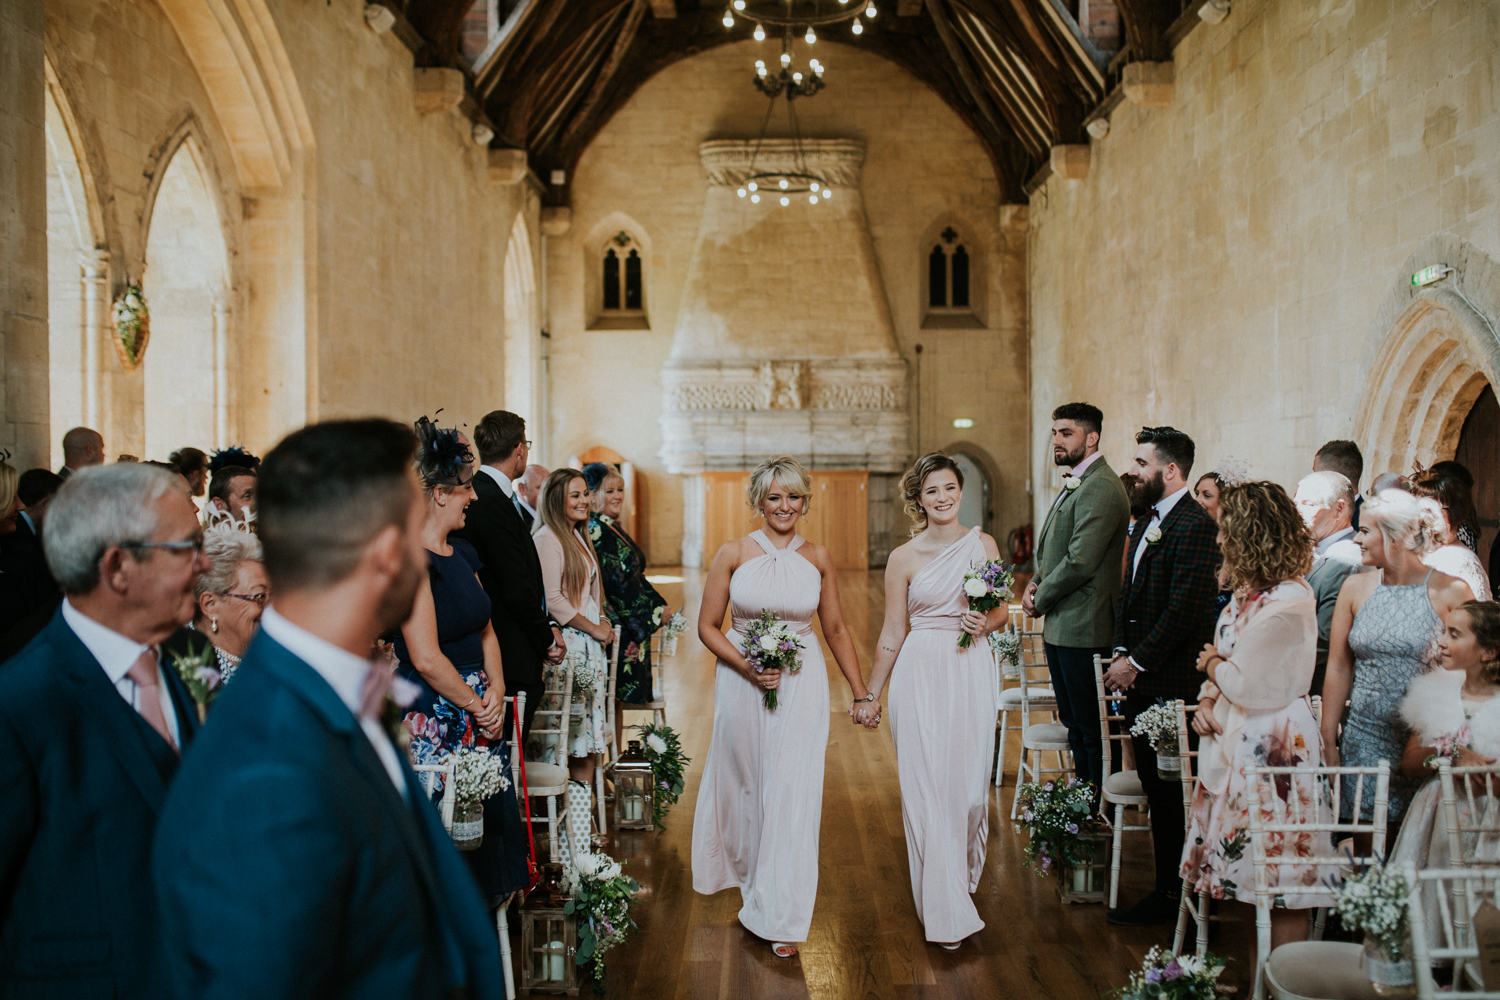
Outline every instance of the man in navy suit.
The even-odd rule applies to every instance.
[[[371,664],[372,643],[407,619],[427,561],[419,536],[426,510],[411,467],[417,439],[408,428],[382,419],[317,424],[291,434],[268,455],[258,471],[258,526],[274,596],[255,638],[167,799],[155,846],[152,870],[161,912],[161,948],[177,998],[474,998],[496,1000],[503,995],[497,939],[473,879],[383,722],[389,673]]]
[[[44,630],[0,670],[0,997],[157,998],[166,991],[159,959],[158,919],[149,874],[152,837],[181,753],[195,737],[198,715],[172,664],[160,662],[160,644],[193,616],[195,579],[207,568],[197,516],[176,475],[152,465],[128,464],[78,470],[59,491],[44,523],[44,538],[52,572],[67,596]]]

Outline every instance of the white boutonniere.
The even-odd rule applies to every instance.
[[[1144,536],[1145,541],[1149,545],[1153,545],[1159,542],[1162,537],[1162,532],[1159,526],[1153,524],[1146,529]]]
[[[1081,479],[1075,476],[1065,477],[1063,485],[1065,490],[1071,491],[1077,489],[1081,483]]]

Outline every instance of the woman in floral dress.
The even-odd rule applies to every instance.
[[[1225,563],[1224,577],[1235,594],[1219,618],[1216,645],[1205,645],[1198,668],[1207,674],[1193,726],[1200,736],[1199,776],[1182,863],[1183,877],[1214,898],[1253,902],[1254,878],[1245,768],[1249,766],[1316,767],[1322,764],[1321,739],[1309,696],[1318,636],[1315,597],[1303,578],[1312,562],[1312,541],[1292,501],[1281,487],[1271,482],[1249,482],[1223,491],[1219,539]],[[1323,880],[1334,872],[1296,859],[1334,854],[1330,834],[1312,830],[1270,839],[1268,878],[1278,894],[1271,914],[1273,945],[1307,936],[1307,909],[1332,904]],[[1330,794],[1323,784],[1301,779],[1264,784],[1261,808],[1268,822],[1330,822],[1333,814]],[[1267,803],[1263,794],[1272,787],[1276,791]]]
[[[624,499],[624,482],[620,472],[603,463],[589,463],[582,470],[593,496],[588,531],[600,563],[604,595],[609,616],[619,627],[622,644],[616,690],[617,705],[645,705],[653,700],[650,640],[661,625],[666,602],[645,577],[645,554],[618,522]],[[616,717],[617,732],[623,732],[622,720]],[[617,708],[617,716],[623,713],[623,708]]]

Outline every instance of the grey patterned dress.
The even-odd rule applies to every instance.
[[[1427,579],[1417,585],[1395,586],[1379,583],[1356,615],[1348,639],[1356,660],[1350,709],[1341,740],[1341,762],[1346,766],[1372,766],[1383,759],[1391,766],[1388,823],[1399,823],[1423,778],[1404,778],[1399,767],[1410,733],[1398,710],[1413,678],[1439,666],[1441,654],[1437,643],[1444,627],[1428,598]],[[1369,820],[1373,808],[1374,786],[1367,782],[1362,798],[1361,819]],[[1353,812],[1354,784],[1345,781],[1341,813],[1347,817]]]

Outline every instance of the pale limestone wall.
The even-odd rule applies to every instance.
[[[56,90],[73,118],[81,168],[94,188],[92,238],[110,254],[111,293],[142,271],[155,190],[179,142],[188,137],[201,157],[227,253],[229,438],[260,451],[306,420],[373,413],[407,420],[445,407],[443,419],[469,423],[503,402],[504,310],[501,271],[512,219],[526,199],[525,188],[490,185],[484,151],[471,140],[468,121],[456,113],[421,117],[412,106],[412,55],[392,35],[378,36],[366,29],[359,0],[311,4],[288,0],[246,0],[238,17],[259,17],[257,50],[238,40],[254,65],[226,63],[227,40],[214,34],[227,22],[208,15],[216,0],[46,0],[46,42]],[[102,348],[102,422],[108,453],[144,453],[144,373],[125,373],[107,342]],[[210,448],[213,427],[185,429],[183,442]],[[214,67],[215,77],[205,83],[201,67]],[[65,427],[52,427],[52,449]]]
[[[668,355],[707,188],[698,148],[702,140],[756,137],[767,103],[749,83],[755,58],[774,59],[775,44],[734,43],[678,62],[649,81],[600,133],[581,159],[571,183],[573,225],[568,235],[548,239],[552,443],[544,459],[553,465],[595,444],[608,445],[635,462],[644,479],[649,519],[642,532],[652,562],[673,563],[681,557],[682,499],[677,477],[666,474],[660,461],[661,368]],[[900,69],[857,48],[820,41],[818,56],[828,66],[826,91],[797,105],[804,137],[857,139],[867,144],[862,185],[868,222],[900,351],[914,371],[916,343],[972,373],[960,399],[940,385],[911,404],[922,428],[913,453],[968,440],[1007,472],[996,490],[995,523],[1001,534],[1026,518],[1025,281],[1021,242],[1002,250],[998,185],[984,147],[938,97]],[[920,330],[925,239],[942,228],[941,220],[953,220],[985,255],[986,330]],[[586,331],[585,266],[594,267],[595,241],[627,227],[648,249],[645,296],[651,331]],[[971,431],[955,431],[950,424],[959,415],[976,420]]]
[[[1106,411],[1104,451],[1118,470],[1134,451],[1132,434],[1140,425],[1172,424],[1194,435],[1203,472],[1228,454],[1245,461],[1254,475],[1294,485],[1323,441],[1354,434],[1355,415],[1388,321],[1377,316],[1389,294],[1409,277],[1410,256],[1436,232],[1467,243],[1467,253],[1499,258],[1500,111],[1500,6],[1475,0],[1367,3],[1237,0],[1227,21],[1196,28],[1175,51],[1175,95],[1170,107],[1120,106],[1107,137],[1093,144],[1090,174],[1084,181],[1049,180],[1032,198],[1033,472],[1046,483],[1052,476],[1046,438],[1052,406],[1085,398]],[[1038,523],[1052,494],[1037,491]]]
[[[48,404],[46,368],[47,329],[46,242],[47,215],[45,169],[42,17],[33,0],[0,0],[0,367],[0,447],[13,452],[11,462],[21,469],[47,461],[45,415]]]

